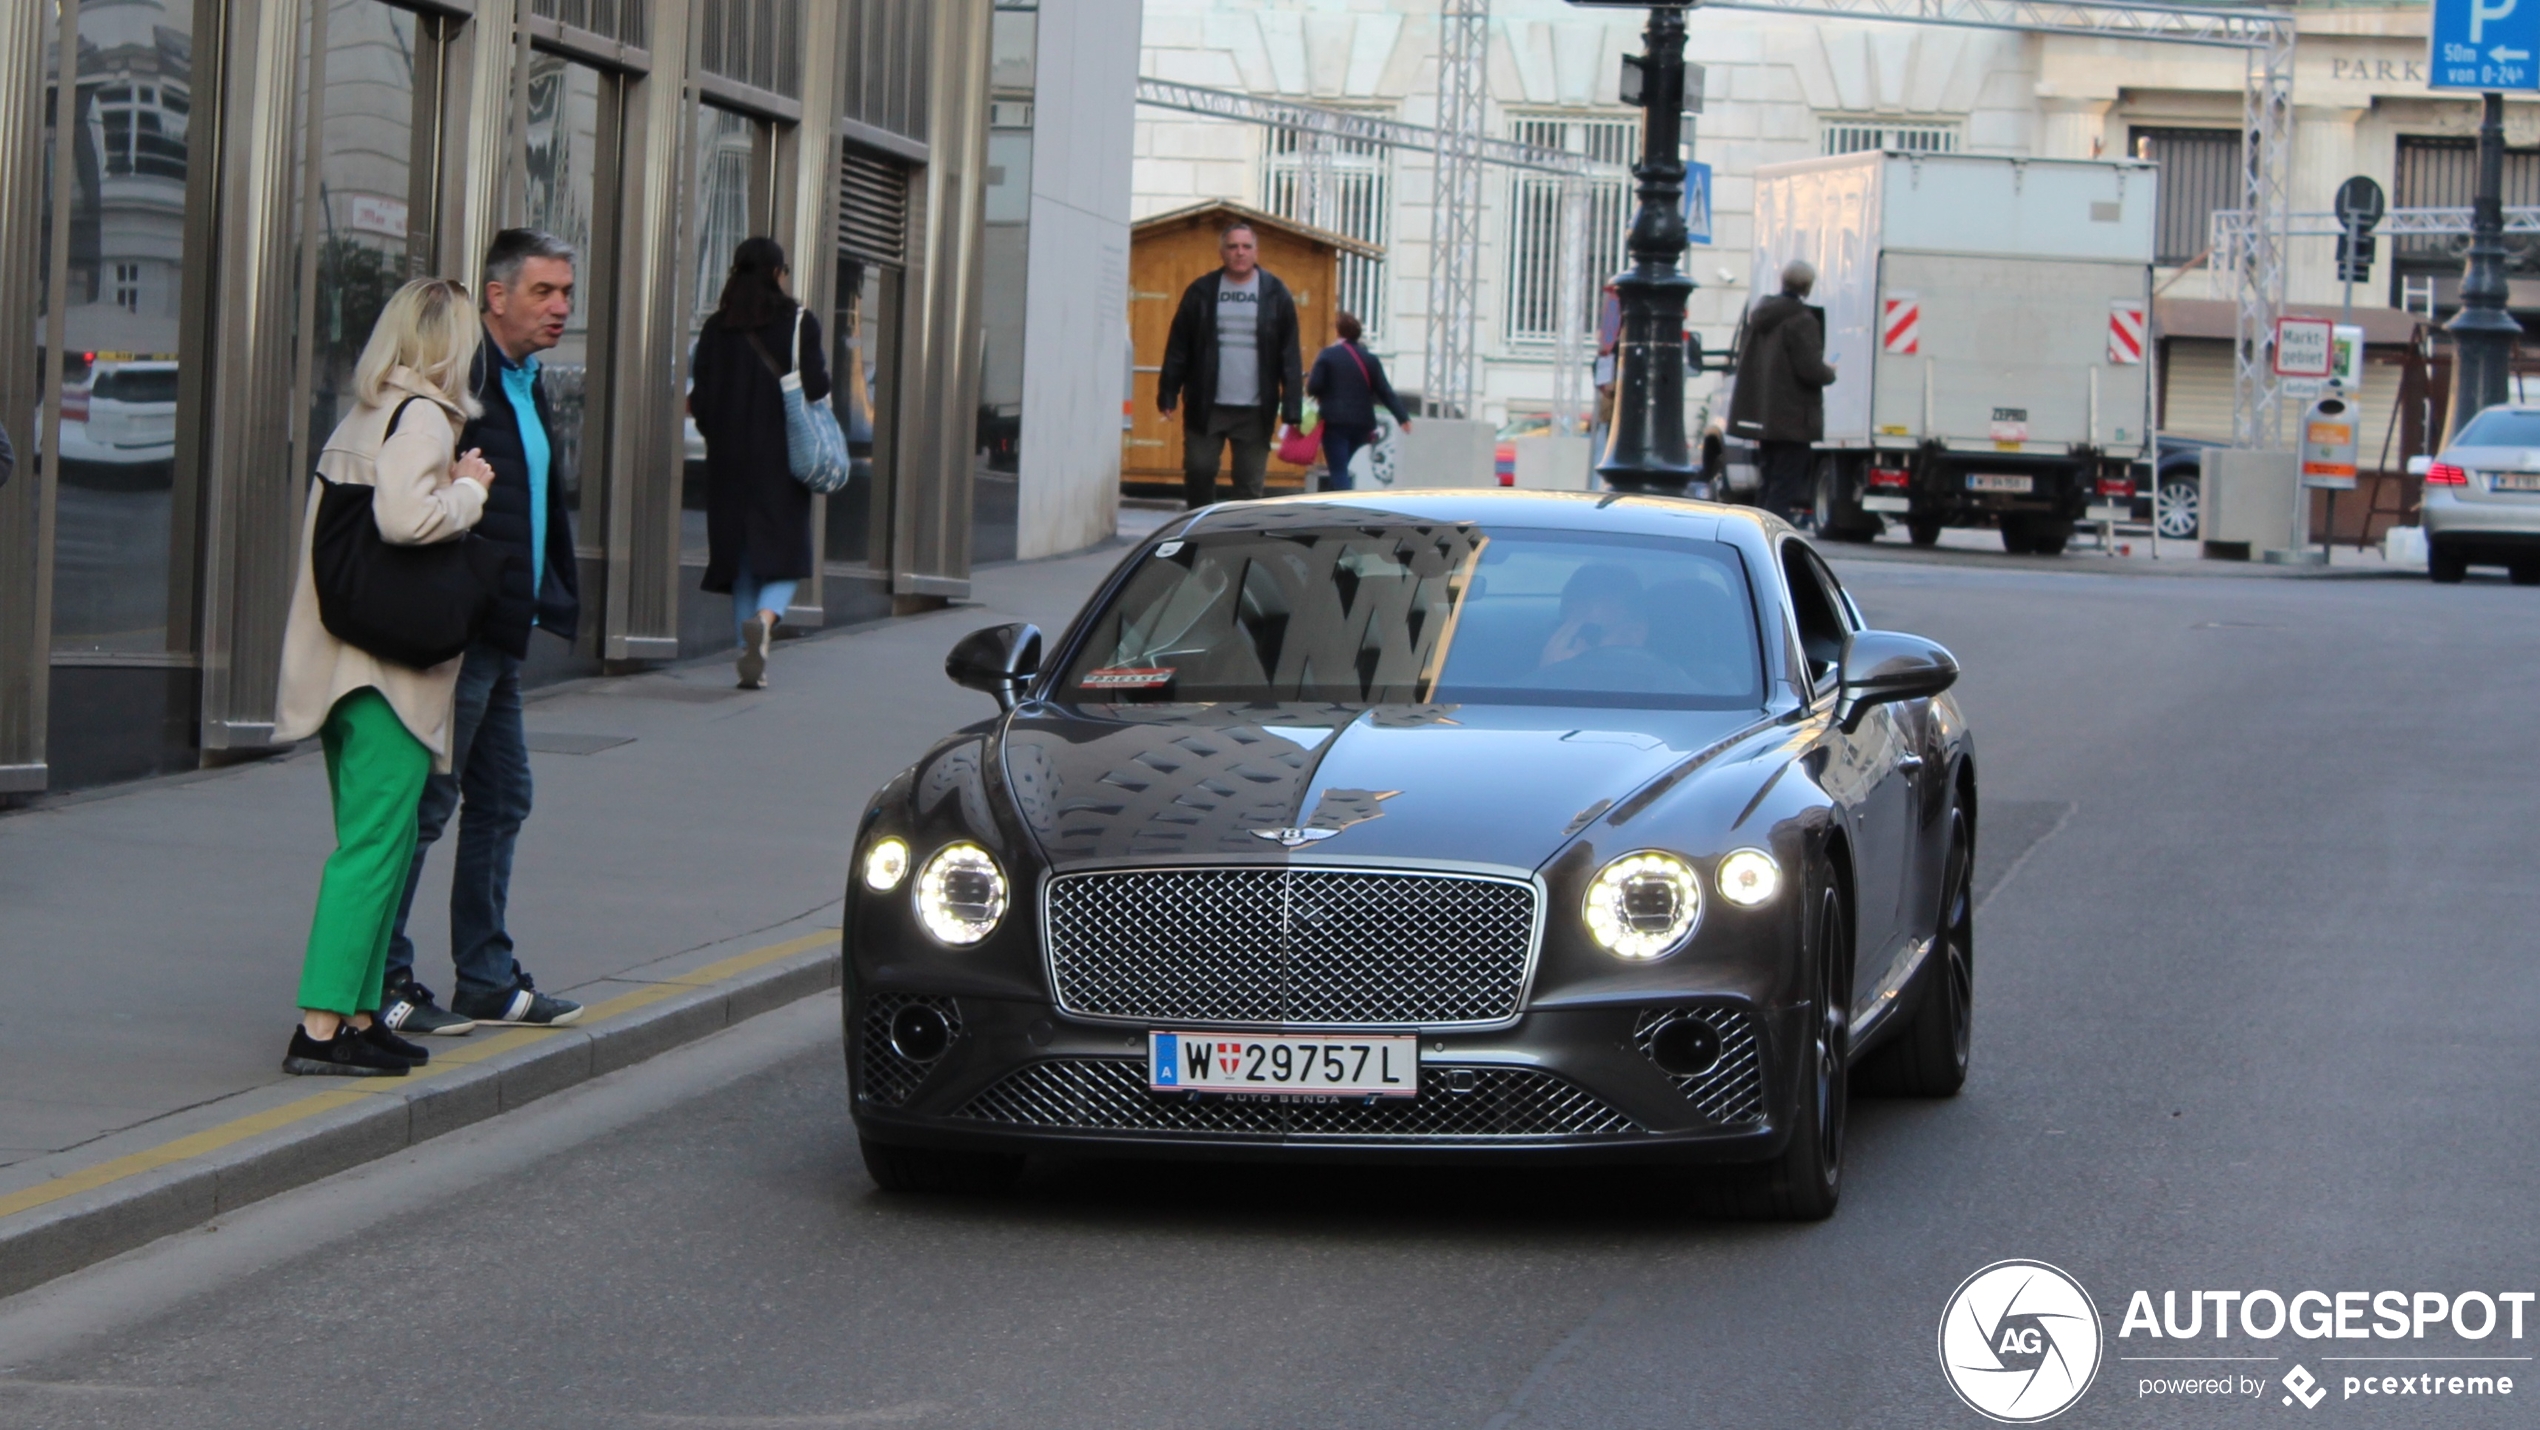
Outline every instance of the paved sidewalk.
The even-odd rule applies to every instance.
[[[779,991],[794,997],[825,982],[805,970],[824,959],[834,983],[835,930],[850,833],[867,796],[940,734],[993,711],[989,699],[945,680],[941,660],[960,634],[1000,620],[1029,619],[1054,632],[1121,552],[1113,547],[1066,559],[985,569],[974,582],[974,604],[778,646],[764,693],[736,690],[729,663],[573,683],[532,694],[528,715],[537,804],[519,845],[510,916],[521,959],[542,985],[612,1013],[566,1043],[598,1049],[632,1023],[711,1005],[711,1019],[746,1017]],[[171,1138],[199,1150],[226,1136],[288,1137],[287,1126],[315,1117],[306,1100],[355,1080],[290,1078],[278,1072],[319,865],[332,844],[323,766],[312,743],[288,758],[79,796],[0,817],[0,1246],[16,1220],[69,1186],[164,1164]],[[451,833],[434,852],[414,920],[420,978],[447,996],[451,985],[445,913]],[[502,1098],[536,1095],[521,1079],[544,1035],[482,1029],[466,1039],[432,1039],[436,1073],[502,1057],[515,1085]],[[644,1053],[575,1053],[582,1076]],[[641,1040],[652,1052],[681,1039],[661,1029]],[[381,1079],[373,1094],[418,1082]]]

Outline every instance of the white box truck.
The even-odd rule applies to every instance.
[[[1826,390],[1815,496],[1819,532],[1838,539],[1871,540],[1893,519],[1928,546],[1945,526],[1999,526],[2008,550],[2058,554],[2091,505],[2130,498],[2133,469],[2152,454],[2147,354],[2156,170],[2148,162],[2030,159],[1886,150],[1766,166],[1755,171],[1753,293],[1778,293],[1784,265],[1805,258],[1819,273],[1810,301],[1823,312],[1826,356],[1839,376]],[[1734,451],[1717,454],[1724,467],[1752,459]]]

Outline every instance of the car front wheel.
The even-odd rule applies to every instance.
[[[2156,509],[2156,525],[2160,536],[2171,539],[2193,539],[2198,533],[2201,484],[2196,481],[2177,479],[2162,482],[2159,488],[2159,499]]]
[[[1721,1169],[1703,1188],[1702,1204],[1716,1214],[1754,1220],[1817,1221],[1831,1216],[1839,1201],[1843,1148],[1848,1115],[1850,1002],[1852,942],[1841,890],[1832,878],[1823,878],[1812,940],[1810,1030],[1799,1086],[1794,1091],[1789,1142],[1781,1155],[1769,1162]]]
[[[1969,1066],[1972,1012],[1972,836],[1963,807],[1952,805],[1948,819],[1949,841],[1943,865],[1934,946],[1917,980],[1920,985],[1912,1019],[1863,1063],[1856,1080],[1865,1093],[1918,1097],[1948,1097],[1962,1090]]]

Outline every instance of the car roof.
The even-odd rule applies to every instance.
[[[1309,525],[1350,525],[1371,521],[1472,523],[1487,526],[1624,533],[1700,539],[1730,539],[1743,534],[1759,542],[1793,528],[1761,509],[1670,496],[1482,488],[1449,488],[1309,494],[1221,504],[1200,510],[1177,534],[1281,529]]]

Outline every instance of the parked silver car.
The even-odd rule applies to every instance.
[[[2490,408],[2473,418],[2447,447],[2424,466],[2422,514],[2431,580],[2440,583],[2460,582],[2471,565],[2505,566],[2514,585],[2540,585],[2540,406],[2507,405]]]

